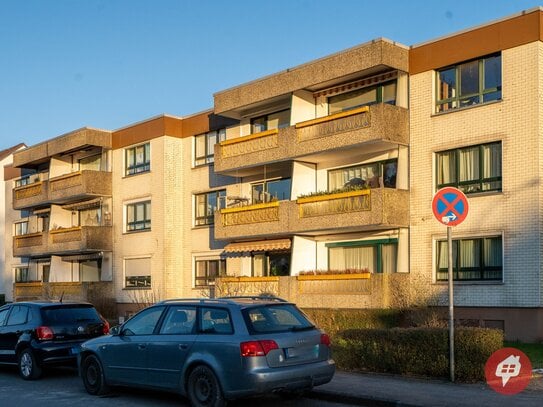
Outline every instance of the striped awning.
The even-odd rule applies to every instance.
[[[314,98],[317,98],[321,96],[328,96],[356,90],[362,88],[370,86],[375,85],[396,79],[398,75],[398,71],[389,72],[364,78],[356,81],[351,82],[320,90],[313,93]]]
[[[280,251],[289,250],[291,247],[291,239],[277,239],[275,240],[271,240],[255,241],[245,242],[231,243],[225,246],[224,251],[226,253],[258,252],[273,251]]]

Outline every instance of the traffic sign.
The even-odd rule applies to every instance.
[[[434,215],[438,221],[447,226],[455,226],[461,223],[467,216],[469,206],[465,194],[459,189],[452,187],[446,187],[437,191],[433,197],[432,208]]]

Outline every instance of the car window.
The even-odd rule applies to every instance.
[[[244,317],[248,325],[250,331],[254,333],[275,332],[281,332],[302,330],[315,328],[314,326],[297,307],[291,304],[284,304],[282,305],[270,305],[251,308],[243,311]]]
[[[196,319],[196,310],[194,307],[172,306],[169,309],[162,325],[160,333],[163,334],[190,334],[194,332],[194,330]]]
[[[48,325],[71,325],[86,321],[100,321],[100,318],[95,308],[90,305],[76,305],[72,306],[55,306],[42,308],[41,312],[44,323]]]
[[[137,314],[125,323],[122,327],[122,334],[127,336],[136,335],[152,335],[165,307],[152,307],[144,310]]]
[[[8,326],[25,324],[27,321],[28,311],[28,307],[24,306],[18,306],[16,305],[11,307],[12,310],[8,318],[7,324]]]
[[[9,310],[9,308],[2,310],[0,310],[0,325],[1,327],[4,323],[8,314]]]
[[[200,315],[200,322],[201,332],[205,333],[220,334],[232,334],[233,332],[230,315],[227,309],[221,308],[214,308],[202,307]]]

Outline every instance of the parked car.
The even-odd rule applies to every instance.
[[[21,302],[8,304],[0,307],[0,364],[10,364],[17,365],[21,377],[26,380],[31,380],[39,378],[45,365],[62,364],[71,364],[75,366],[80,344],[89,339],[109,333],[109,324],[90,303],[50,302],[41,302]]]
[[[335,364],[331,357],[330,340],[327,334],[320,330],[292,303],[273,297],[229,297],[217,299],[184,299],[163,301],[141,311],[119,327],[112,328],[111,335],[90,340],[84,343],[78,357],[79,369],[85,388],[92,395],[106,394],[110,385],[146,387],[176,392],[188,398],[193,406],[224,406],[227,400],[271,392],[301,392],[331,381],[335,371]]]

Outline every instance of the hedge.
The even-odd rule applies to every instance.
[[[392,329],[349,329],[337,334],[333,343],[333,356],[339,369],[357,371],[368,371],[423,376],[441,377],[445,378],[449,376],[449,361],[448,330],[441,328],[394,328]],[[471,382],[484,380],[484,364],[493,352],[501,348],[503,343],[503,333],[498,330],[479,328],[456,328],[455,333],[455,377],[458,381]]]

